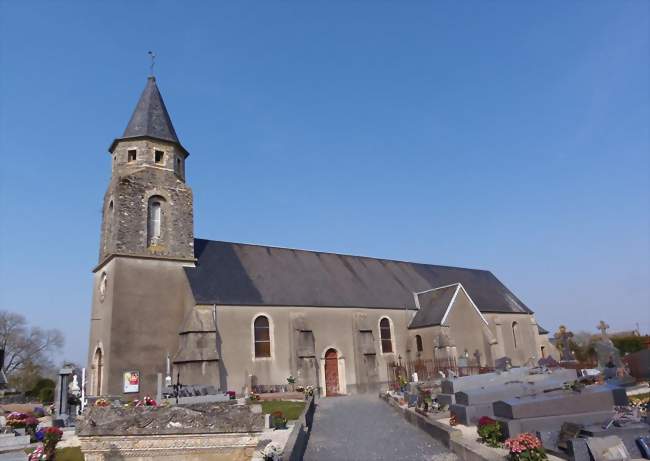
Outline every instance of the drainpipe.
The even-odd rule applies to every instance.
[[[213,323],[215,331],[215,353],[217,356],[217,364],[216,362],[217,369],[219,369],[218,362],[219,358],[220,360],[218,349],[219,351],[218,344],[217,324],[216,315],[216,311],[217,307],[216,302],[213,306],[212,315],[213,319]],[[220,382],[216,384],[216,388],[220,390]]]

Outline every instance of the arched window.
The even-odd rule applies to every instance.
[[[517,348],[517,336],[518,324],[516,321],[512,323],[512,331],[514,344],[514,348]]]
[[[269,319],[265,316],[261,315],[254,320],[254,346],[255,358],[264,358],[271,357],[271,340]]]
[[[420,335],[416,335],[416,346],[417,352],[422,352],[423,350],[423,348],[422,339]]]
[[[148,235],[148,245],[156,244],[160,240],[162,223],[162,204],[164,201],[163,197],[154,196],[149,199],[148,210],[147,235]]]
[[[391,334],[390,320],[386,317],[385,317],[380,320],[380,334],[382,349],[382,353],[392,353],[393,351],[392,341]]]
[[[92,370],[93,374],[92,376],[91,395],[98,396],[102,395],[102,386],[103,364],[103,356],[101,348],[98,347],[94,354],[92,365]]]
[[[114,207],[113,200],[110,200],[107,213],[105,217],[106,226],[105,230],[104,243],[104,250],[106,250],[109,242],[112,238],[112,231],[113,219]]]

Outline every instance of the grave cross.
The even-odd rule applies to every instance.
[[[607,324],[606,324],[602,319],[597,326],[595,327],[601,331],[601,335],[602,339],[607,339],[607,335],[606,330],[611,327]]]
[[[555,338],[557,338],[561,347],[561,360],[566,361],[573,361],[574,359],[570,349],[570,338],[573,337],[573,333],[567,330],[564,325],[560,325],[559,330],[555,335]]]
[[[477,348],[473,354],[474,358],[475,356],[477,366],[481,367],[481,354],[479,350]]]

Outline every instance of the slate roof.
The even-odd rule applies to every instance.
[[[420,328],[437,325],[440,325],[446,311],[459,287],[458,283],[452,285],[441,287],[433,290],[418,294],[420,309],[416,314],[410,324],[408,329]]]
[[[196,304],[290,306],[389,308],[416,309],[413,293],[460,282],[482,312],[527,313],[533,312],[509,290],[490,271],[441,266],[339,254],[236,243],[195,239],[196,268],[185,268]]]
[[[154,77],[150,76],[131,117],[129,122],[121,138],[117,138],[108,150],[112,152],[117,142],[122,140],[129,139],[147,137],[175,143],[187,153],[180,143]]]

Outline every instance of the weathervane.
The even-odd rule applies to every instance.
[[[148,51],[148,55],[149,55],[151,60],[150,67],[150,76],[153,77],[154,75],[154,71],[155,59],[156,55],[151,51]]]

